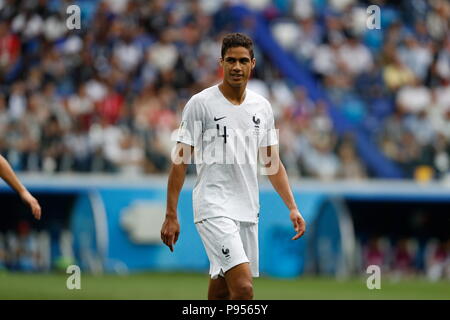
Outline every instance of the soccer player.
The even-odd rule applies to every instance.
[[[0,177],[8,183],[19,195],[24,202],[29,206],[34,217],[38,220],[40,220],[41,214],[41,208],[38,202],[18,179],[11,167],[7,161],[4,157],[0,155]]]
[[[281,197],[288,208],[295,232],[292,241],[300,238],[305,232],[306,224],[296,205],[288,180],[285,168],[280,160],[277,148],[278,142],[274,126],[274,118],[270,103],[262,96],[246,88],[249,79],[256,62],[254,57],[252,40],[244,34],[234,33],[225,36],[222,43],[220,64],[223,70],[224,78],[220,84],[210,87],[191,97],[183,111],[182,119],[178,133],[176,146],[168,180],[166,217],[161,230],[161,239],[172,251],[180,233],[177,211],[178,198],[184,182],[187,167],[192,154],[195,161],[198,176],[193,192],[194,222],[204,245],[210,264],[210,280],[207,299],[253,299],[252,277],[259,277],[258,256],[258,226],[259,212],[258,163],[263,164],[259,167],[264,170],[274,188]]]

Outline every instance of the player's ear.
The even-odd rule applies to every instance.
[[[219,59],[219,63],[222,68],[223,66],[223,58],[222,57]]]
[[[252,63],[252,67],[250,68],[254,69],[256,65],[256,60],[254,57],[251,62]]]

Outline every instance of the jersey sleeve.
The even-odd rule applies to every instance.
[[[261,138],[259,143],[259,147],[265,147],[278,144],[278,136],[277,131],[275,127],[274,121],[274,117],[272,109],[270,103],[267,102],[266,117],[266,124],[262,132]]]
[[[202,107],[196,96],[193,96],[187,103],[183,110],[181,122],[178,130],[177,139],[178,142],[184,143],[195,147],[201,140],[202,130],[203,125],[202,124],[203,115],[202,112]]]

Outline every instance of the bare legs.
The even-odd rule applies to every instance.
[[[217,279],[210,279],[208,294],[208,300],[249,300],[253,299],[253,292],[252,275],[250,269],[249,263],[242,263],[232,268],[225,273],[225,278],[219,276]]]

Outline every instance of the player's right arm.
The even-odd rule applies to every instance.
[[[174,152],[172,154],[172,162],[169,174],[167,192],[167,200],[166,217],[161,229],[161,239],[173,252],[173,247],[177,240],[180,232],[180,228],[177,215],[177,208],[179,196],[185,179],[186,171],[188,164],[191,163],[191,155],[193,155],[194,148],[198,142],[202,134],[202,124],[203,114],[201,102],[195,94],[187,103],[183,110],[182,117],[176,140],[177,142]]]
[[[173,253],[173,248],[178,238],[180,232],[180,228],[177,215],[177,208],[179,196],[185,179],[186,171],[189,161],[186,161],[193,152],[193,146],[178,142],[176,146],[175,156],[182,161],[172,161],[171,167],[169,173],[167,192],[167,203],[165,219],[161,229],[161,239],[170,249]],[[183,151],[190,150],[190,154],[188,155]]]
[[[7,161],[4,157],[0,155],[0,178],[6,181],[8,185],[18,193],[21,198],[30,208],[34,217],[39,220],[41,216],[41,208],[38,202],[29,192],[16,176],[13,170]]]

